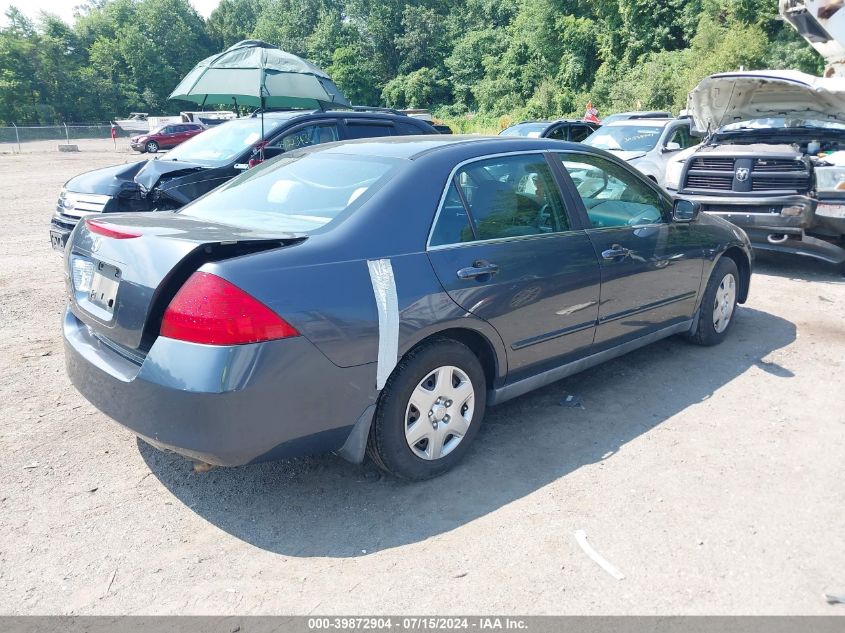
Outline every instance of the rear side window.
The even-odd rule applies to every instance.
[[[557,185],[543,154],[529,154],[485,160],[472,163],[458,171],[448,189],[431,238],[430,245],[437,246],[495,239],[503,239],[567,231],[570,225]]]
[[[352,139],[380,137],[394,135],[394,125],[381,124],[374,122],[359,123],[348,120],[346,124],[348,137]]]
[[[268,233],[286,232],[305,233],[313,232],[356,210],[406,162],[400,159],[316,152],[298,156],[289,156],[265,163],[243,174],[184,208],[181,212],[188,216]]]
[[[397,133],[401,135],[417,135],[427,133],[433,133],[428,130],[424,131],[415,125],[408,123],[403,122],[401,123],[397,123],[396,127],[397,129]]]

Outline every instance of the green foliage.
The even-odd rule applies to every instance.
[[[32,123],[108,120],[138,109],[167,115],[185,106],[166,100],[171,90],[195,63],[245,38],[263,39],[307,58],[326,70],[353,103],[432,108],[457,131],[495,131],[519,119],[582,115],[587,101],[591,99],[603,114],[637,108],[678,110],[684,107],[688,91],[707,74],[739,68],[795,68],[818,75],[822,69],[822,59],[778,17],[776,0],[393,0],[222,0],[206,21],[184,0],[87,0],[77,8],[73,26],[45,13],[34,24],[12,6],[0,31],[0,122]]]

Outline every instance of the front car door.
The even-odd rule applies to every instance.
[[[158,142],[160,147],[164,149],[167,148],[171,148],[178,144],[176,140],[178,133],[177,134],[178,126],[174,125],[169,125],[162,129]]]
[[[561,194],[555,173],[544,152],[529,152],[475,159],[459,166],[450,179],[429,239],[428,254],[438,278],[453,300],[468,312],[491,323],[500,334],[508,351],[508,382],[584,354],[593,341],[597,317],[600,286],[598,262],[592,244],[570,209],[574,202]]]
[[[578,192],[589,228],[587,232],[601,265],[601,305],[595,342],[597,347],[612,345],[689,320],[693,317],[703,272],[703,250],[693,235],[691,224],[671,222],[671,199],[629,167],[609,158],[590,153],[560,152],[554,154]]]

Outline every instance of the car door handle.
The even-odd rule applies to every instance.
[[[467,280],[480,277],[486,275],[496,275],[499,271],[499,266],[485,261],[477,261],[470,267],[463,268],[457,271],[458,279]]]
[[[630,250],[621,246],[622,245],[615,244],[609,249],[602,252],[602,257],[607,260],[613,260],[626,257],[631,254]]]

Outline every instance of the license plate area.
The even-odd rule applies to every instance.
[[[121,270],[112,265],[84,257],[75,256],[71,257],[71,272],[73,292],[77,304],[82,308],[102,321],[110,321],[113,317],[121,276]]]
[[[107,312],[111,315],[114,310],[117,293],[120,281],[120,270],[114,266],[101,262],[97,262],[91,285],[91,288],[88,294],[88,300],[95,306]]]
[[[816,215],[818,216],[834,218],[845,218],[845,204],[832,204],[818,203],[816,210]]]
[[[51,244],[53,248],[58,251],[64,252],[65,248],[66,239],[66,235],[61,233],[57,231],[51,230],[50,233]]]

